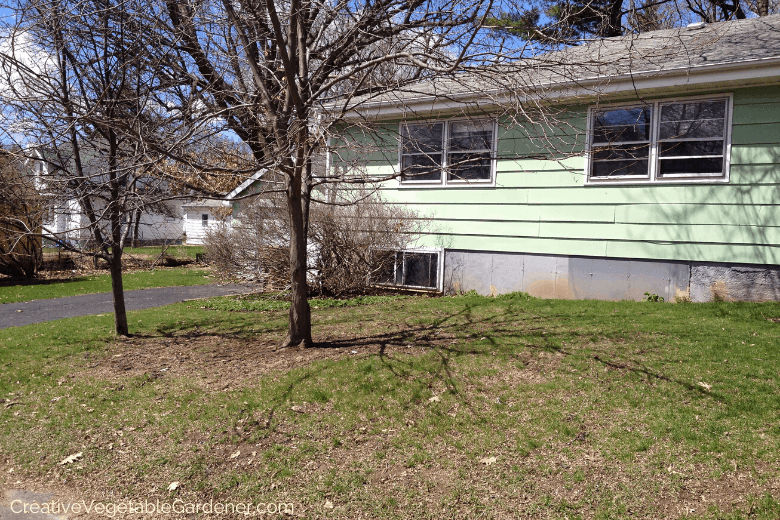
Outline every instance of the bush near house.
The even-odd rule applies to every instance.
[[[329,204],[312,204],[309,222],[308,278],[311,292],[319,295],[340,296],[365,292],[388,272],[392,272],[395,259],[393,252],[411,247],[429,230],[430,222],[409,208],[389,203],[377,193],[342,190],[337,187],[331,189]],[[285,290],[289,284],[289,229],[287,211],[284,201],[270,195],[242,206],[232,224],[215,226],[207,231],[205,242],[207,259],[221,276],[231,279],[255,279],[263,282],[267,290]]]

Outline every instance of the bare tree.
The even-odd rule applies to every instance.
[[[95,0],[82,1],[31,0],[8,6],[15,13],[13,23],[2,27],[6,40],[0,60],[3,67],[2,87],[6,140],[12,139],[24,146],[21,153],[36,174],[36,187],[54,208],[71,213],[73,220],[66,231],[44,225],[38,234],[68,249],[89,254],[108,263],[111,274],[116,334],[128,335],[122,283],[122,251],[134,220],[149,204],[161,202],[166,197],[165,183],[156,173],[162,157],[146,146],[147,136],[154,134],[157,142],[163,141],[172,124],[163,99],[157,94],[169,86],[158,73],[160,56],[165,56],[162,42],[143,26],[143,7],[131,1]]]
[[[502,53],[500,42],[482,40],[482,24],[492,5],[491,0],[460,0],[444,3],[427,0],[384,0],[367,5],[343,0],[329,3],[312,0],[294,0],[287,2],[207,0],[203,2],[166,0],[168,23],[163,29],[189,59],[178,73],[197,86],[198,100],[212,119],[222,121],[226,130],[241,139],[251,151],[257,169],[266,168],[276,176],[267,189],[281,191],[285,195],[289,226],[289,257],[292,300],[288,332],[284,345],[312,345],[310,312],[307,300],[306,262],[310,207],[316,185],[336,179],[314,176],[311,159],[324,148],[329,132],[341,124],[359,96],[362,103],[370,102],[371,97],[396,90],[413,82],[443,75],[454,76],[466,69],[484,66]],[[387,81],[375,81],[384,68],[404,73],[386,76]]]

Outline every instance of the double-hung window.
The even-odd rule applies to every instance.
[[[495,122],[488,120],[455,120],[401,125],[401,146],[400,153],[401,175],[400,181],[402,185],[452,185],[476,183],[481,184],[492,183],[494,174]]]
[[[703,99],[686,99],[592,109],[590,115],[588,183],[611,182],[641,182],[728,181],[731,120],[731,97],[716,97]]]

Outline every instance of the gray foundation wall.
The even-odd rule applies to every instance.
[[[474,290],[481,294],[492,295],[521,291],[543,298],[621,300],[642,300],[647,292],[661,296],[667,301],[675,301],[682,297],[701,302],[714,300],[775,301],[780,300],[780,266],[755,266],[679,261],[620,259],[496,252],[481,252],[458,250],[445,250],[444,291],[450,293]]]

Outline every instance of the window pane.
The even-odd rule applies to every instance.
[[[647,141],[650,137],[650,129],[651,111],[650,107],[635,107],[600,111],[595,114],[593,127],[594,135],[593,142],[599,143],[610,142],[641,141]]]
[[[674,141],[662,142],[660,149],[661,156],[690,156],[723,155],[723,147],[724,141]]]
[[[397,284],[401,282],[400,277],[401,273],[399,268],[397,275],[395,270],[398,252],[390,251],[372,251],[372,270],[373,274],[372,278],[375,283],[384,284]]]
[[[692,158],[690,159],[664,159],[660,161],[660,167],[659,176],[678,174],[721,175],[723,171],[723,158]]]
[[[403,285],[412,286],[438,288],[437,280],[438,258],[438,254],[434,253],[405,253],[404,257],[405,279]]]
[[[484,150],[492,150],[493,123],[489,121],[471,123],[469,122],[450,123],[450,133],[449,142],[451,151]]]
[[[645,160],[625,161],[614,161],[594,162],[591,175],[593,177],[637,176],[648,176],[648,166],[649,162],[646,158]]]
[[[448,166],[449,170],[448,176],[448,180],[490,180],[491,176],[491,164],[490,153],[458,153],[456,154],[449,154],[449,162]]]
[[[443,147],[444,123],[434,123],[430,124],[425,124],[409,125],[402,127],[402,154],[410,153],[421,152],[427,153],[432,152],[441,152]]]
[[[661,108],[661,122],[674,121],[691,121],[705,119],[725,119],[726,100],[720,100],[718,101],[692,102],[663,105]]]
[[[402,176],[403,180],[414,181],[437,181],[441,180],[441,154],[417,155],[411,155],[403,156],[402,161]]]
[[[661,124],[659,134],[660,139],[706,138],[707,137],[722,138],[724,135],[724,119],[717,119],[715,120],[687,121],[675,122],[666,122]]]
[[[649,145],[614,145],[607,147],[599,147],[594,152],[594,160],[607,160],[630,159],[646,159],[649,155]]]

